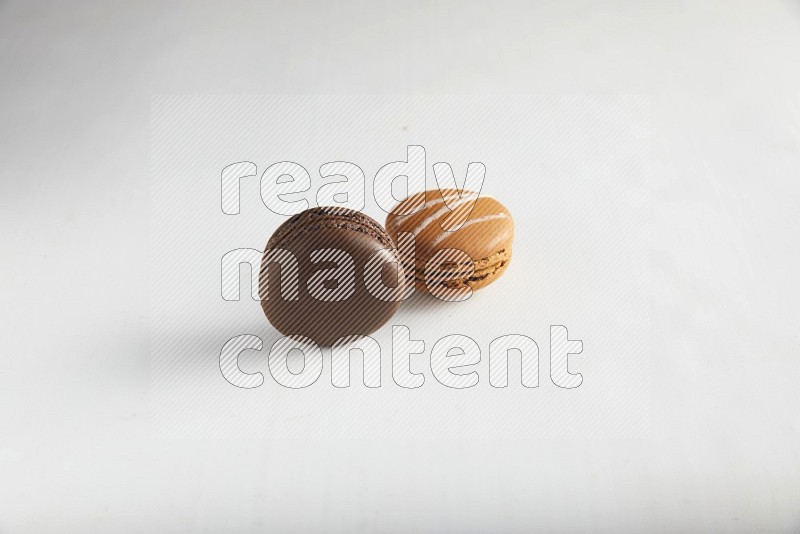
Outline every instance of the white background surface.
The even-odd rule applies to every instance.
[[[800,371],[796,272],[800,266],[797,209],[800,132],[800,6],[792,2],[544,3],[334,4],[86,3],[7,2],[0,4],[0,151],[2,155],[3,353],[0,374],[0,532],[80,531],[375,531],[742,531],[796,532],[800,527],[800,456],[796,383]],[[172,94],[348,93],[639,94],[650,100],[650,280],[648,349],[640,354],[652,370],[647,433],[632,437],[590,435],[320,437],[176,437],[154,431],[150,362],[150,96]]]

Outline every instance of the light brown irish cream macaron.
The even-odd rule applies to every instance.
[[[426,289],[436,294],[437,287],[442,290],[465,288],[478,289],[491,283],[505,271],[511,258],[514,229],[512,217],[506,208],[494,198],[467,191],[462,192],[452,189],[439,190],[435,189],[413,195],[397,205],[386,219],[386,230],[402,254],[407,247],[409,237],[414,236],[414,258],[405,257],[406,269],[413,267],[415,283],[418,289]]]

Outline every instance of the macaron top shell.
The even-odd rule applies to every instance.
[[[439,190],[435,189],[412,195],[388,215],[386,222],[387,233],[396,241],[401,232],[411,232],[415,238],[415,254],[414,263],[417,282],[425,282],[426,265],[429,272],[447,273],[456,280],[450,282],[470,285],[474,290],[487,285],[502,273],[510,260],[514,233],[514,224],[510,213],[497,199],[467,191],[462,193],[452,189]],[[466,271],[469,261],[455,263],[451,260],[438,265],[427,265],[430,259],[439,251],[444,249],[455,249],[463,251],[473,262],[474,272],[459,279],[459,273]],[[422,209],[409,215],[397,215],[393,212],[402,212],[409,205],[419,205],[423,196],[425,203]]]
[[[376,261],[390,263],[398,261],[390,238],[376,221],[358,211],[331,207],[322,207],[307,210],[285,221],[273,234],[269,240],[262,261],[259,285],[262,309],[270,322],[281,334],[305,336],[322,346],[329,346],[342,337],[352,335],[368,335],[387,322],[399,307],[402,288],[395,277],[387,276],[388,269],[381,270],[381,280],[388,289],[384,299],[377,298],[365,287],[364,268],[370,258],[376,256]],[[291,274],[276,261],[266,262],[267,256],[274,250],[289,251],[297,260],[298,285],[296,298],[286,298],[281,290],[282,277]],[[352,276],[342,278],[319,271],[332,272],[346,262],[337,261],[333,249],[347,253],[353,262]],[[320,299],[319,295],[327,290],[337,290],[342,279],[349,290],[344,292],[346,298],[331,300]],[[314,289],[310,283],[316,275],[318,280],[323,275],[323,281]]]
[[[306,210],[293,216],[278,227],[271,236],[267,244],[267,248],[276,248],[289,236],[293,239],[323,226],[327,228],[336,227],[348,228],[360,232],[366,233],[388,248],[393,248],[393,243],[390,237],[377,221],[359,211],[338,207],[323,206]]]

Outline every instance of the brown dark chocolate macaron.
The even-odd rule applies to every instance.
[[[320,207],[307,210],[290,218],[277,228],[269,240],[261,263],[259,289],[262,308],[268,320],[281,334],[305,336],[322,346],[329,346],[342,337],[352,335],[368,335],[387,322],[399,307],[403,291],[403,274],[391,239],[378,222],[358,211],[335,207]],[[376,277],[364,277],[368,262],[370,266],[378,265]]]

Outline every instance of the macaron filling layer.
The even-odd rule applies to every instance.
[[[447,262],[426,270],[425,266],[415,265],[415,281],[419,284],[426,284],[431,283],[441,285],[445,287],[460,287],[473,284],[482,281],[503,270],[511,260],[511,251],[501,250],[489,257],[474,263],[474,270],[470,273],[466,263],[456,264],[452,262]]]

